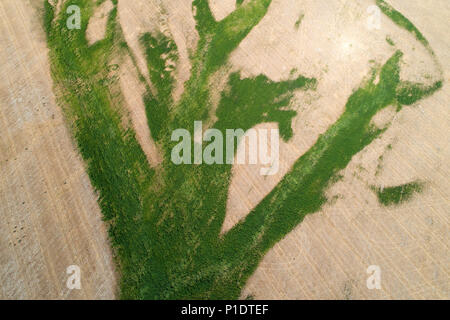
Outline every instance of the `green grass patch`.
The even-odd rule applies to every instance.
[[[371,187],[375,191],[379,201],[382,205],[387,206],[399,205],[400,204],[410,200],[414,195],[423,191],[423,183],[419,182],[413,182],[399,186],[392,187],[381,189],[382,188]]]
[[[395,23],[400,27],[412,33],[416,38],[420,42],[428,49],[430,49],[429,42],[420,31],[416,28],[414,24],[403,15],[399,12],[396,9],[386,2],[382,0],[377,0],[376,2],[378,6],[386,16],[387,16]]]

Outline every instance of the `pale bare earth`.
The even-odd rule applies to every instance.
[[[234,0],[209,0],[210,4],[211,10],[216,20],[219,21],[225,18],[226,17],[236,9],[236,1]]]
[[[151,137],[151,135],[147,119],[143,97],[146,90],[144,85],[139,79],[137,71],[130,57],[128,55],[120,65],[120,74],[119,78],[121,90],[125,101],[125,107],[127,111],[137,138],[151,166],[156,166],[162,162],[162,157],[157,146]]]
[[[156,30],[162,17],[161,6],[157,4],[161,1],[159,0],[151,0],[147,1],[119,1],[118,8],[118,17],[127,43],[135,57],[137,65],[141,74],[144,76],[148,83],[150,83],[148,70],[145,55],[140,44],[140,38],[143,33]]]
[[[94,13],[89,22],[88,27],[86,31],[86,37],[90,45],[104,38],[106,33],[106,29],[108,17],[108,15],[114,6],[112,2],[109,0],[104,2],[99,6],[96,9]]]
[[[41,25],[41,17],[36,8],[42,5],[42,1],[12,0],[2,0],[0,4],[0,112],[0,220],[0,299],[114,299],[116,295],[116,278],[110,245],[107,239],[106,227],[102,221],[96,195],[93,190],[83,164],[52,92],[52,81],[50,75],[45,38]],[[66,285],[68,277],[65,270],[73,264],[81,268],[81,290],[69,290]]]

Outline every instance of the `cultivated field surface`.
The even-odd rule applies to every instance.
[[[450,85],[450,1],[444,0],[77,0],[1,0],[0,11],[0,299],[450,299]],[[251,136],[232,139],[230,163],[219,159],[229,148],[225,140],[213,150],[204,141],[199,154],[210,152],[216,159],[213,164],[195,162],[199,140],[196,120],[203,132],[214,127],[214,143],[230,129],[279,130],[279,164],[273,175],[261,175],[267,164],[232,164],[241,150],[249,149]],[[194,159],[195,164],[175,163],[172,156],[178,142],[172,134],[181,128],[194,137],[192,154],[183,152],[183,159]],[[67,267],[78,266],[81,271],[81,289],[69,289]]]

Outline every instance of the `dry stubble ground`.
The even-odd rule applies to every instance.
[[[49,69],[45,37],[41,25],[41,17],[36,10],[41,1],[15,0],[0,1],[0,207],[0,299],[113,299],[116,295],[116,277],[105,226],[101,218],[101,213],[83,163],[64,121],[60,108],[55,101]],[[66,268],[77,264],[81,269],[81,290],[69,290],[66,286],[67,279]]]

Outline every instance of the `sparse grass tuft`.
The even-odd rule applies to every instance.
[[[298,29],[299,29],[300,26],[304,18],[304,14],[302,12],[299,17],[295,24],[295,28]]]
[[[386,37],[386,41],[389,45],[394,46],[395,46],[395,42],[388,36]]]

